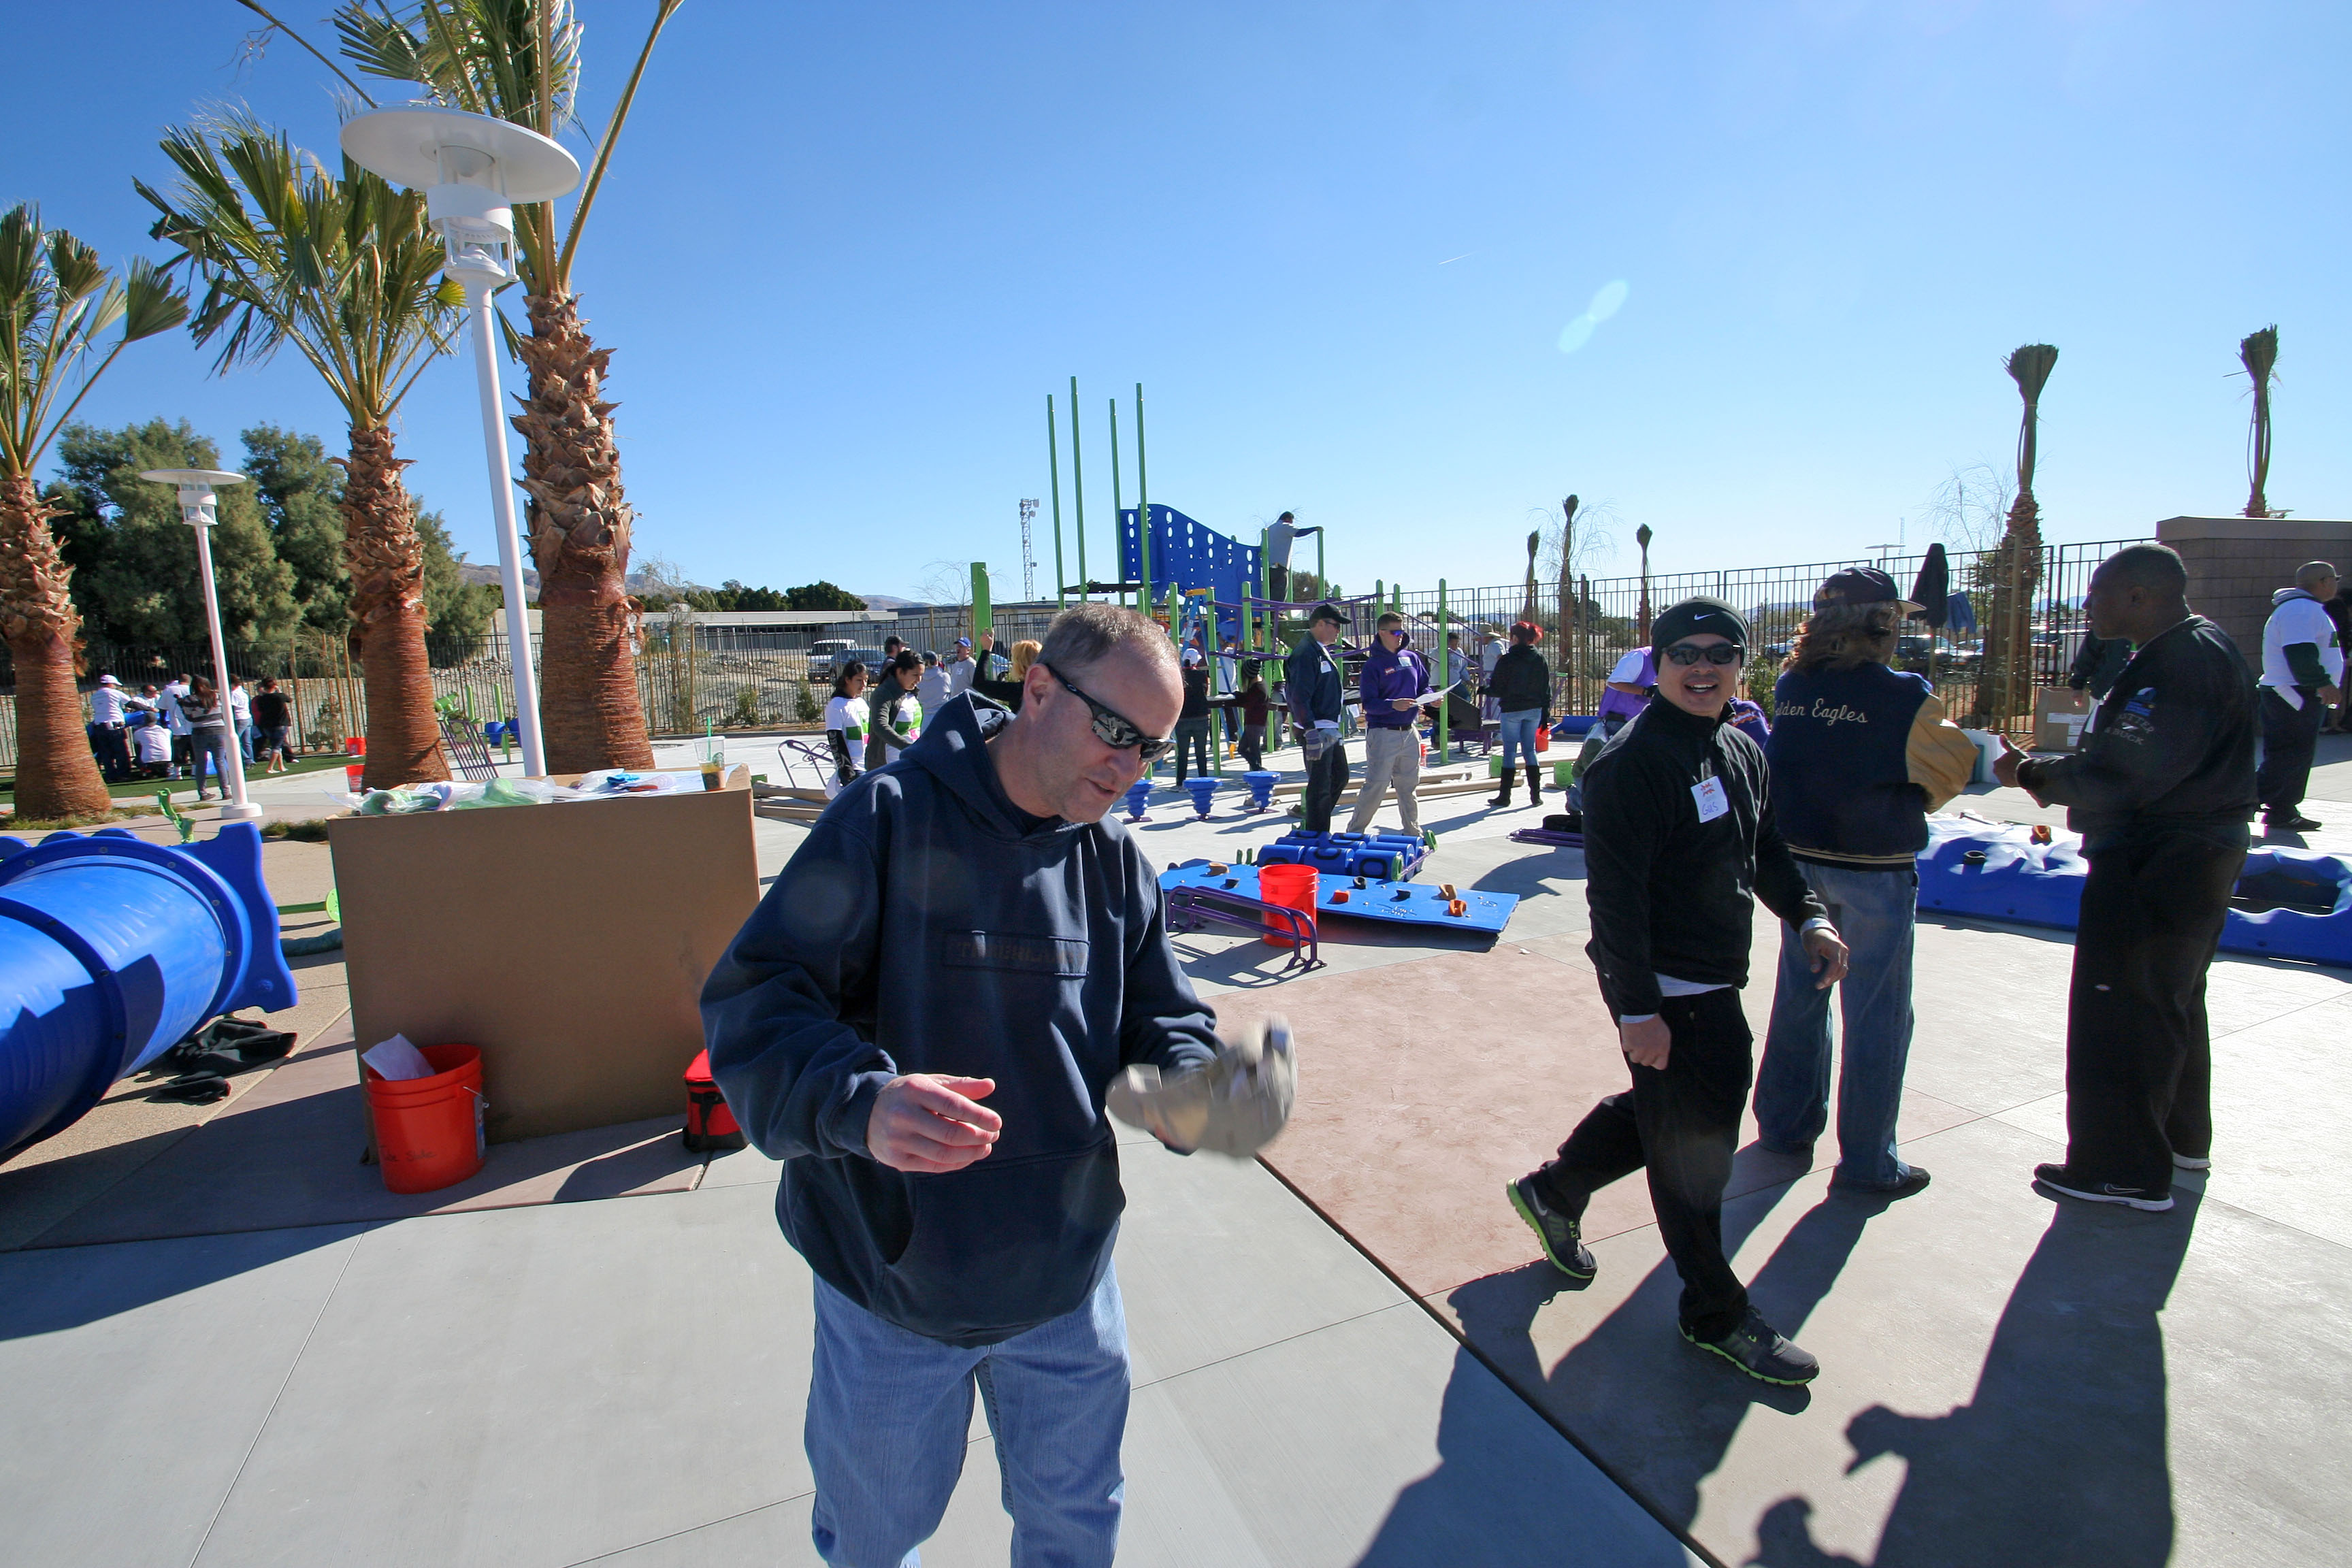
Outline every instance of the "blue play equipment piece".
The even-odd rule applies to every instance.
[[[1261,770],[1245,771],[1240,777],[1250,792],[1249,803],[1244,809],[1250,813],[1261,812],[1271,808],[1271,793],[1282,775],[1271,770]]]
[[[149,1064],[214,1016],[248,1005],[273,1012],[294,1005],[298,989],[281,954],[276,908],[261,876],[259,830],[248,822],[225,824],[215,839],[175,847],[151,844],[120,829],[51,834],[37,845],[0,836],[0,1153],[47,1138],[72,1124],[120,1079]]]
[[[1198,817],[1205,818],[1211,811],[1212,799],[1219,781],[1213,776],[1196,776],[1186,779],[1183,786],[1191,795]]]
[[[1151,776],[1147,773],[1125,792],[1124,804],[1130,822],[1140,822],[1146,820],[1146,808],[1151,787]]]
[[[1465,912],[1454,916],[1442,889],[1423,884],[1366,880],[1366,887],[1356,888],[1354,877],[1320,873],[1315,913],[1318,922],[1334,917],[1499,934],[1518,901],[1517,895],[1456,889]],[[1187,886],[1225,889],[1253,899],[1258,897],[1258,867],[1235,864],[1213,872],[1210,862],[1193,859],[1169,869],[1160,879],[1163,890]]]
[[[1319,872],[1386,880],[1405,880],[1414,876],[1427,858],[1427,848],[1420,837],[1400,833],[1378,832],[1367,835],[1344,832],[1317,833],[1296,828],[1257,849],[1256,858],[1259,864],[1280,863],[1313,865]]]
[[[2080,900],[2088,868],[2076,836],[2059,831],[2047,845],[2033,844],[2026,826],[1929,817],[1930,843],[1918,858],[1919,908],[2073,930],[2078,925]],[[2352,967],[2352,863],[2339,856],[2282,848],[2258,848],[2250,853],[2236,889],[2238,900],[2270,908],[2229,910],[2220,942],[2221,950],[2297,959]]]
[[[1218,610],[1217,640],[1241,636],[1238,609],[1245,592],[1255,597],[1259,592],[1261,545],[1244,544],[1229,535],[1219,533],[1167,506],[1153,502],[1150,507],[1151,527],[1149,601],[1156,605],[1171,585],[1182,592],[1203,590],[1223,608]],[[1137,508],[1121,509],[1118,524],[1120,569],[1124,581],[1141,581]]]

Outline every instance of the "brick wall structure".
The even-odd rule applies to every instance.
[[[2296,567],[2319,559],[2352,574],[2352,521],[2182,516],[2158,522],[2156,538],[2182,555],[2189,577],[2189,600],[2193,609],[2217,622],[2233,638],[2251,666],[2259,669],[2263,631],[2276,589],[2292,585]]]

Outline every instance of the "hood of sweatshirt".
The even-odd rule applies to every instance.
[[[2272,600],[2274,608],[2296,598],[2308,599],[2315,603],[2322,603],[2315,595],[2298,586],[2291,586],[2274,591]]]
[[[1014,809],[999,784],[985,743],[1014,720],[1011,710],[978,693],[968,691],[944,703],[916,742],[905,749],[900,761],[922,768],[964,804],[988,836],[1010,843],[1084,830],[1082,826],[1054,816],[1029,829],[1014,814]]]

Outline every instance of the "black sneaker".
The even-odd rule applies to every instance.
[[[1907,1197],[1926,1189],[1930,1184],[1930,1175],[1924,1168],[1907,1164],[1904,1167],[1906,1174],[1890,1184],[1877,1184],[1847,1182],[1833,1176],[1831,1184],[1832,1191],[1856,1196],[1883,1198],[1890,1201]]]
[[[2127,1206],[2147,1212],[2164,1212],[2175,1205],[2169,1190],[2161,1191],[2096,1182],[2078,1174],[2060,1163],[2044,1163],[2036,1165],[2033,1177],[2037,1183],[2064,1195],[2091,1202]]]
[[[1549,1208],[1536,1194],[1529,1177],[1522,1177],[1507,1185],[1507,1193],[1516,1211],[1536,1234],[1547,1258],[1561,1272],[1578,1280],[1590,1280],[1597,1274],[1597,1263],[1580,1237],[1580,1221],[1565,1217]]]
[[[1811,1382],[1820,1373],[1819,1360],[1774,1331],[1752,1305],[1740,1324],[1720,1340],[1706,1341],[1695,1337],[1686,1324],[1680,1329],[1685,1338],[1694,1344],[1725,1357],[1758,1381],[1781,1385],[1801,1385]]]
[[[2297,812],[2284,818],[2273,816],[2264,816],[2264,826],[2269,831],[2305,833],[2320,829],[2324,825]]]

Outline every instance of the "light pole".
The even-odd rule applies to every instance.
[[[230,676],[226,663],[209,538],[216,521],[216,487],[247,482],[246,476],[235,472],[198,469],[142,470],[142,479],[176,487],[183,521],[194,528],[202,592],[214,664],[217,707],[228,732],[222,754],[227,801],[221,809],[222,817],[248,819],[263,816],[263,809],[247,799],[241,753],[241,738],[236,734],[229,698]],[[201,789],[202,754],[195,755],[197,779]]]
[[[509,121],[438,106],[411,105],[363,111],[344,123],[341,135],[341,150],[356,163],[395,184],[426,190],[428,216],[445,238],[447,274],[464,285],[471,314],[482,422],[501,575],[518,723],[526,774],[545,775],[546,766],[522,574],[522,562],[499,382],[492,295],[519,276],[511,264],[514,232],[510,203],[549,201],[572,190],[580,175],[572,155],[551,139]]]

